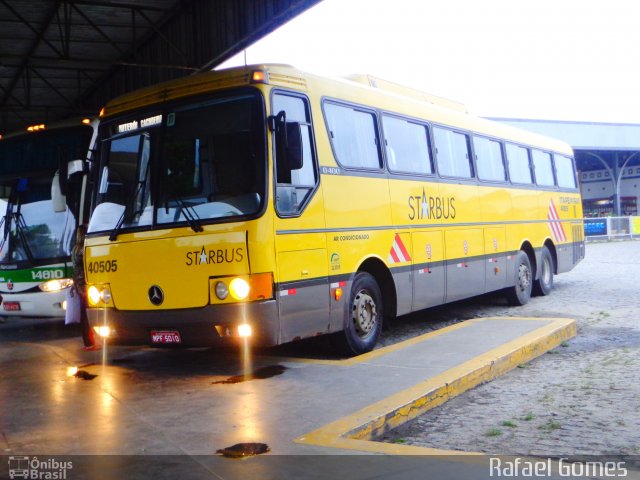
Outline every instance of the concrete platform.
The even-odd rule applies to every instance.
[[[274,475],[297,468],[298,460],[283,461],[272,458],[281,455],[328,455],[385,453],[389,454],[446,455],[453,453],[370,441],[376,436],[482,382],[487,381],[543,353],[576,334],[573,319],[507,318],[472,319],[356,358],[343,360],[274,357],[280,350],[267,350],[248,358],[237,350],[177,350],[110,348],[97,352],[84,352],[77,337],[30,342],[28,338],[0,334],[0,422],[4,455],[177,455],[174,466],[194,462],[202,472],[216,472],[216,478],[227,468],[264,469]],[[236,461],[213,455],[217,450],[241,442],[266,442],[272,451],[265,456]],[[282,373],[269,378],[227,384],[250,364],[253,371],[278,364]],[[96,376],[92,381],[69,376],[67,368],[74,366]],[[305,465],[324,465],[320,458],[306,461]]]

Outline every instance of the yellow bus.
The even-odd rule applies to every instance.
[[[101,112],[99,169],[85,250],[90,324],[111,343],[200,346],[250,335],[252,344],[269,346],[330,333],[339,349],[350,355],[371,351],[379,337],[383,320],[491,291],[504,290],[512,304],[525,304],[533,292],[545,295],[552,290],[554,275],[572,269],[584,256],[581,203],[571,148],[566,144],[468,115],[461,105],[365,76],[337,79],[322,78],[282,65],[261,65],[205,73],[136,91],[109,102]]]

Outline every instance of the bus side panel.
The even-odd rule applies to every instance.
[[[326,249],[315,249],[283,252],[278,254],[277,258],[279,270],[283,279],[292,276],[311,277],[308,281],[301,280],[291,284],[281,283],[278,294],[279,313],[281,328],[280,338],[283,343],[320,334],[327,333],[329,322],[329,299],[326,274]]]
[[[571,270],[580,261],[584,258],[584,251],[583,226],[581,222],[563,222],[564,230],[566,233],[568,243],[561,244],[556,246],[558,259],[557,273],[563,273]]]
[[[413,295],[412,280],[413,267],[411,265],[413,257],[411,238],[411,233],[396,233],[391,239],[391,246],[387,260],[391,264],[404,265],[392,269],[393,278],[395,286],[397,303],[396,314],[398,316],[412,312]]]
[[[330,330],[333,332],[343,330],[346,316],[348,313],[349,301],[353,277],[358,270],[367,259],[375,258],[380,262],[385,263],[389,254],[390,248],[394,240],[395,233],[389,230],[373,229],[374,230],[362,229],[356,230],[342,231],[338,230],[328,233],[327,244],[327,251],[330,276],[331,318]],[[402,275],[399,270],[409,271],[408,261],[397,265],[402,268],[390,270],[395,283]],[[340,288],[344,294],[339,300],[335,299],[335,288]],[[409,295],[411,295],[411,288],[409,284]]]
[[[445,248],[447,257],[446,276],[446,301],[450,302],[484,293],[485,289],[485,262],[483,257],[484,249],[483,230],[479,228],[473,229],[459,229],[445,231]]]
[[[492,227],[484,229],[484,235],[486,259],[486,270],[485,291],[489,292],[502,289],[506,286],[507,262],[506,255],[503,251],[506,243],[505,240],[506,236],[504,227]]]
[[[496,225],[496,226],[484,226],[484,247],[486,258],[485,290],[489,292],[501,289],[507,286],[507,257],[509,249],[507,243],[506,226],[497,226],[502,223],[508,224],[511,219],[511,190],[500,186],[483,186],[478,188],[482,210],[482,219],[485,224]]]
[[[280,324],[280,342],[282,343],[327,332],[329,323],[329,288],[324,211],[322,188],[318,188],[309,203],[299,216],[288,218],[275,217],[274,222],[276,233],[276,255],[278,268],[276,294],[278,301]]]
[[[445,270],[443,236],[442,230],[436,231],[426,231],[414,232],[412,237],[414,262],[413,267],[414,291],[412,308],[414,311],[434,306],[440,305],[444,302],[445,286]]]
[[[484,293],[485,284],[484,236],[482,227],[462,227],[454,226],[446,230],[444,235],[445,241],[446,267],[446,301],[450,302]],[[482,217],[482,205],[479,201],[479,187],[474,183],[443,182],[439,186],[439,195],[443,206],[449,205],[448,211],[443,208],[442,217],[438,223],[447,223],[452,222],[459,225],[475,225]]]
[[[536,235],[536,229],[542,225],[545,230],[549,230],[545,224],[537,224],[530,221],[533,219],[541,218],[538,213],[538,197],[540,193],[532,189],[519,189],[513,188],[511,192],[512,215],[511,219],[512,223],[507,226],[507,252],[517,252],[525,241],[533,241]]]
[[[389,199],[389,184],[387,178],[379,177],[365,177],[343,171],[340,175],[322,173],[321,180],[323,189],[327,229],[329,237],[327,241],[332,281],[347,281],[347,286],[343,287],[344,295],[339,302],[332,302],[331,331],[338,331],[344,329],[345,305],[349,302],[350,288],[349,281],[364,261],[371,256],[386,260],[389,255],[394,234],[380,227],[391,227],[391,219]]]
[[[363,228],[385,226],[391,225],[391,217],[390,213],[388,180],[384,178],[365,178],[353,175],[331,175],[323,174],[322,179],[325,196],[325,206],[327,229],[335,231],[356,231]]]
[[[407,249],[411,249],[412,268],[409,276],[394,275],[397,294],[397,314],[401,315],[419,309],[441,304],[444,300],[444,259],[442,231],[429,233],[425,230],[418,232],[412,229],[409,236],[400,235]],[[453,214],[452,206],[448,201],[444,202],[439,193],[439,185],[430,178],[420,180],[414,179],[396,178],[389,181],[389,188],[391,203],[393,225],[400,226],[408,225],[425,229],[429,223],[439,223],[449,220]]]
[[[570,220],[578,218],[580,197],[575,194],[555,193],[541,197],[541,210],[540,215],[544,214],[548,221],[546,233],[552,240],[556,247],[557,259],[558,263],[557,268],[557,273],[562,273],[571,270],[581,259],[580,254],[583,236],[583,232],[573,228],[576,223]]]

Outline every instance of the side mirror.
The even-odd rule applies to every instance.
[[[67,188],[69,172],[69,162],[65,160],[65,156],[62,155],[59,162],[59,168],[56,174],[58,178],[58,187],[62,195],[66,196],[67,192]]]
[[[67,167],[67,178],[71,177],[77,173],[85,173],[86,169],[85,166],[85,162],[81,159],[76,159],[68,162]]]
[[[66,198],[62,191],[60,179],[63,178],[58,170],[54,175],[51,186],[51,194],[53,210],[56,214],[57,213],[65,212],[67,207],[66,204]]]
[[[301,129],[301,125],[297,122],[286,122],[286,154],[288,165],[291,170],[297,170],[303,168],[303,147]]]

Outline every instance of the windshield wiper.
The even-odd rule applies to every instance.
[[[109,241],[115,241],[123,224],[127,213],[128,208],[126,205],[123,211],[123,212],[116,223],[109,236]]]
[[[174,199],[179,206],[182,214],[185,218],[191,228],[195,232],[202,232],[203,228],[200,222],[200,218],[193,207],[186,204],[179,196],[174,194]]]
[[[116,223],[109,236],[109,241],[115,241],[123,225],[128,213],[133,207],[132,203],[136,200],[144,185],[144,182],[138,182],[138,185],[135,191],[131,197],[127,199],[124,209],[121,215]],[[134,212],[134,215],[138,212]]]

